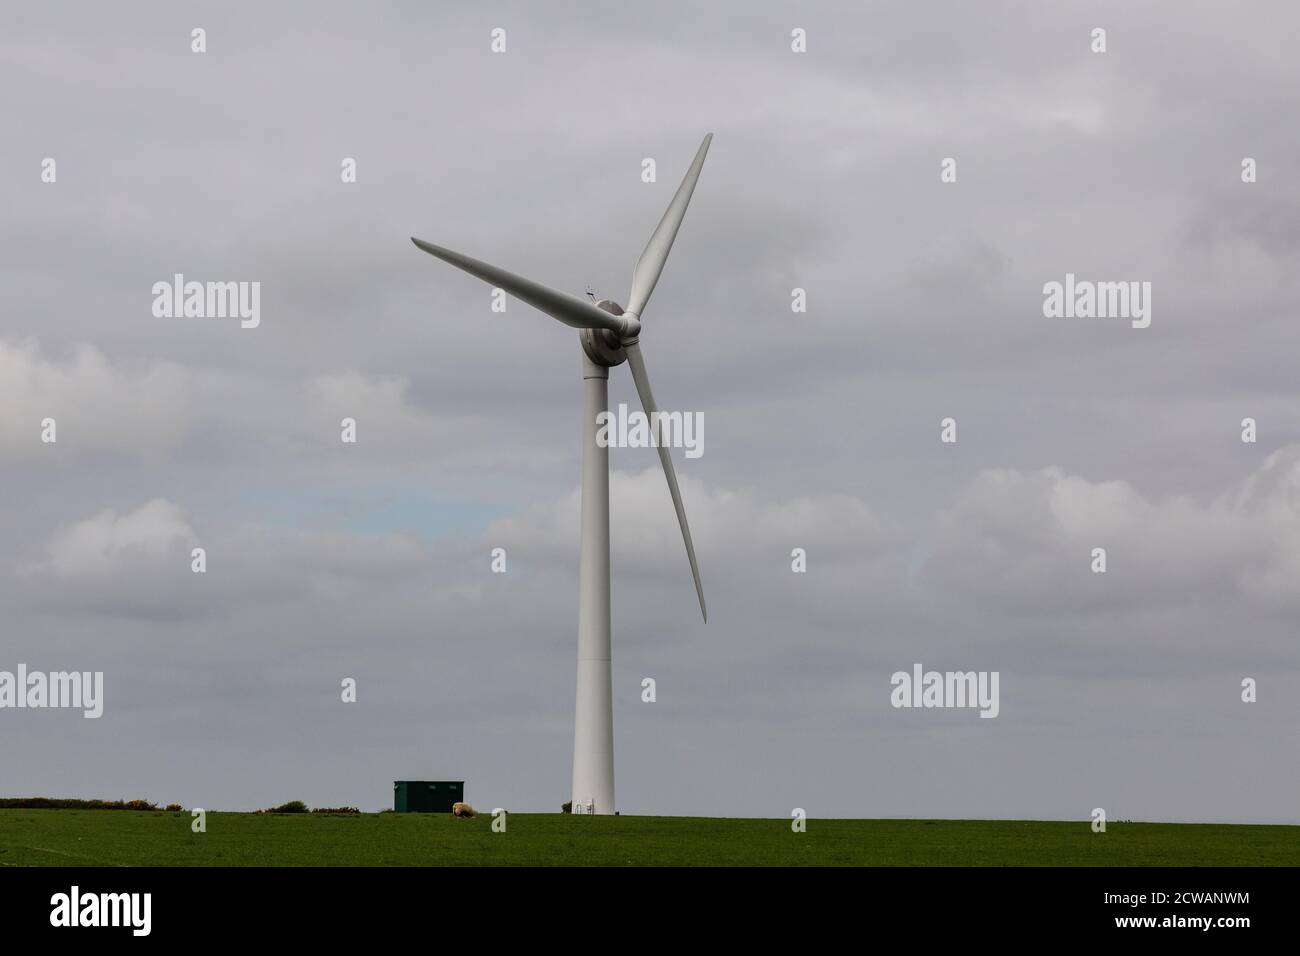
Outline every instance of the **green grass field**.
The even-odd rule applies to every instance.
[[[1105,834],[1092,834],[1088,822],[866,820],[808,820],[806,834],[791,833],[790,821],[675,817],[575,817],[557,814],[510,814],[505,834],[492,832],[489,815],[462,821],[443,814],[271,815],[209,812],[206,833],[192,834],[189,813],[55,810],[0,810],[0,865],[120,866],[407,865],[1098,865],[1300,865],[1300,826],[1279,826],[1110,823]]]

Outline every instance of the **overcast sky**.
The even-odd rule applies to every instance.
[[[1300,11],[1287,3],[532,3],[26,5],[6,12],[0,54],[6,135],[0,153],[0,668],[104,670],[105,713],[0,710],[0,794],[152,799],[229,810],[302,799],[313,805],[389,806],[394,779],[463,779],[472,804],[553,811],[570,796],[575,671],[581,383],[576,333],[516,301],[493,314],[488,287],[413,248],[415,234],[568,291],[625,300],[633,265],[706,131],[716,137],[673,253],[644,318],[642,348],[661,405],[704,414],[704,456],[676,459],[711,615],[703,625],[654,451],[612,451],[613,625],[617,795],[623,813],[778,816],[1061,818],[1299,822],[1300,380],[1298,376]],[[913,667],[1000,671],[1000,715],[890,707],[890,674]],[[1065,277],[1152,282],[1152,321],[1044,318],[1042,286]],[[194,280],[260,281],[262,322],[153,316],[151,286],[178,273]],[[611,401],[637,403],[625,366],[611,374]],[[508,573],[490,573],[491,548],[507,549]],[[958,443],[941,444],[939,422],[956,418]],[[342,417],[357,419],[357,444],[340,442]],[[207,549],[208,573],[190,573],[194,546]],[[358,183],[339,181],[343,157],[356,158]],[[358,703],[340,701],[342,678],[357,679]],[[1092,548],[1107,548],[1107,573],[1091,573]],[[944,157],[957,159],[957,183],[939,182]],[[792,548],[807,549],[807,573],[791,573]],[[39,440],[44,417],[57,419],[57,444]],[[1107,29],[1107,53],[1090,51],[1092,28]],[[1258,703],[1241,702],[1243,678],[1258,680]],[[807,313],[791,312],[792,288],[807,289]],[[641,703],[642,678],[657,680],[657,703]],[[1258,420],[1258,442],[1240,441],[1245,416]],[[1258,182],[1241,182],[1242,158],[1257,160]],[[206,29],[207,53],[191,53],[192,28]],[[506,53],[490,52],[492,28],[506,30]],[[807,30],[807,53],[791,52],[793,28]],[[57,160],[57,183],[41,182],[43,158]]]

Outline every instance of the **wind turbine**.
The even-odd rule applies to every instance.
[[[687,173],[636,264],[626,309],[608,298],[591,303],[451,250],[411,237],[416,247],[508,293],[580,332],[585,401],[584,405],[577,681],[572,789],[573,812],[614,814],[613,713],[612,706],[608,447],[597,444],[597,415],[608,410],[608,370],[626,361],[650,423],[682,534],[702,615],[707,623],[707,611],[690,531],[668,448],[661,443],[657,410],[639,344],[643,311],[659,279],[699,177],[712,137],[706,134]]]

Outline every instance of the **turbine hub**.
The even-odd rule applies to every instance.
[[[611,331],[603,329],[583,329],[578,332],[585,353],[595,364],[606,367],[614,367],[626,361],[626,355],[619,336]],[[608,299],[602,299],[596,302],[596,307],[613,315],[620,316],[624,315],[624,311],[618,303]],[[636,322],[635,317],[630,317],[632,322]]]

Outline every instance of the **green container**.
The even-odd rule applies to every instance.
[[[394,812],[451,812],[453,804],[463,801],[464,781],[394,781]]]

